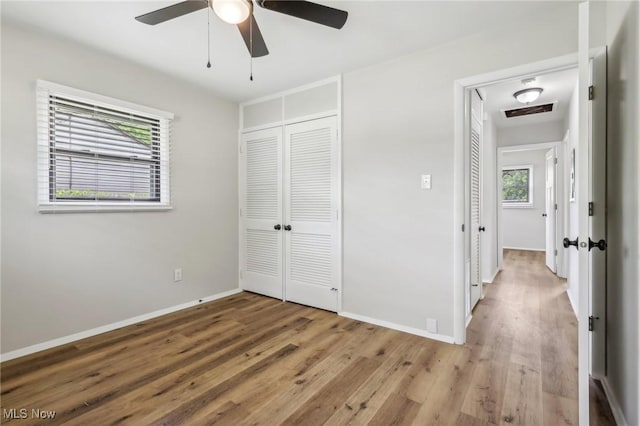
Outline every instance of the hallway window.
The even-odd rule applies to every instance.
[[[503,167],[502,172],[502,185],[503,205],[517,207],[529,207],[533,205],[532,186],[533,182],[532,171],[532,166],[528,165],[526,166],[515,166]]]

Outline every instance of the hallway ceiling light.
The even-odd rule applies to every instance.
[[[519,102],[524,104],[528,104],[534,101],[539,97],[543,90],[542,88],[529,88],[527,89],[519,90],[513,94],[514,98]]]

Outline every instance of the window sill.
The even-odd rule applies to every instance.
[[[512,209],[533,209],[536,207],[531,203],[503,203],[502,206],[503,208]]]
[[[44,204],[38,206],[39,213],[46,214],[69,213],[103,213],[126,212],[163,212],[172,210],[172,206],[168,205],[146,205],[142,204],[130,205],[106,204],[94,204],[90,205],[86,204]]]

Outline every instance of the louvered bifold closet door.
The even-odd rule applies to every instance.
[[[471,227],[470,231],[471,279],[471,303],[470,307],[473,308],[480,298],[482,282],[480,265],[481,259],[481,246],[480,233],[479,229],[481,225],[481,175],[482,171],[481,166],[481,143],[482,131],[481,124],[472,118],[471,135],[470,158],[470,183]]]
[[[292,228],[285,231],[285,296],[287,300],[337,312],[338,288],[338,161],[337,122],[336,116],[285,126],[285,223]]]
[[[283,243],[282,230],[274,229],[282,226],[282,199],[282,128],[277,128],[253,132],[242,135],[241,148],[241,191],[241,287],[246,290],[277,298],[283,299]]]

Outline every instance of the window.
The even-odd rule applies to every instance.
[[[511,207],[533,207],[533,186],[532,166],[510,166],[502,168],[502,187],[503,205]]]
[[[116,211],[126,209],[169,209],[169,142],[171,114],[38,80],[37,91],[38,114],[39,206],[41,211],[80,210]]]

